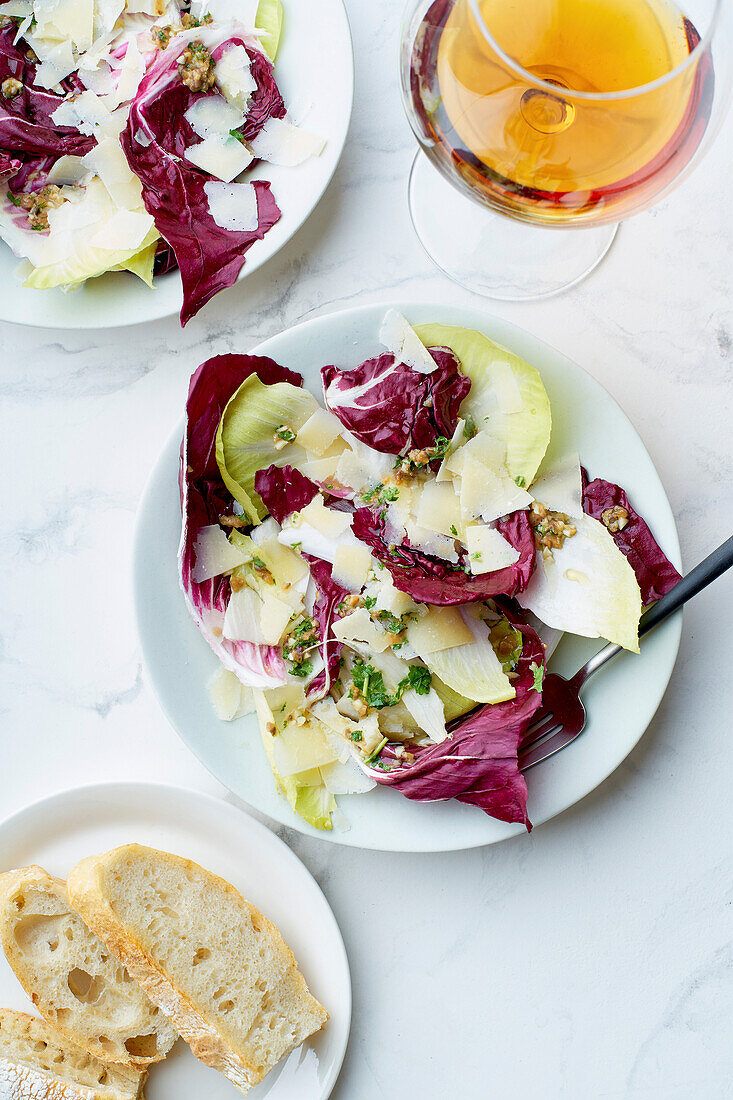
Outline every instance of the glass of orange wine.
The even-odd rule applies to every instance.
[[[425,155],[417,154],[410,177],[409,200],[414,227],[428,254],[446,274],[475,292],[505,300],[539,299],[560,292],[586,277],[610,250],[620,220],[642,210],[663,196],[697,164],[716,133],[728,102],[733,49],[730,36],[732,0],[690,0],[684,13],[670,0],[410,0],[402,40],[401,74],[406,113]]]

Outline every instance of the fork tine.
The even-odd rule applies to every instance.
[[[522,751],[531,747],[546,736],[555,726],[562,725],[554,716],[554,712],[548,711],[542,714],[527,730],[521,746]]]
[[[583,729],[571,734],[560,725],[555,733],[532,747],[527,752],[519,751],[519,769],[524,772],[554,755],[571,743],[580,735]]]

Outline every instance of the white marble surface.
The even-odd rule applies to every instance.
[[[336,1100],[508,1096],[529,1100],[694,1100],[733,1097],[729,1012],[731,985],[730,671],[732,663],[733,578],[728,576],[689,606],[678,666],[664,703],[642,743],[615,775],[579,806],[532,834],[493,848],[442,856],[392,856],[336,848],[289,833],[286,838],[322,884],[341,925],[354,973],[354,1027]],[[60,788],[108,779],[147,778],[223,794],[168,727],[144,678],[130,599],[129,561],[136,505],[157,451],[180,414],[189,374],[210,353],[243,349],[306,316],[395,294],[463,303],[472,299],[433,270],[414,237],[406,214],[406,178],[414,147],[400,104],[396,74],[398,3],[347,0],[357,49],[357,96],[351,139],[333,184],[310,222],[266,269],[215,302],[182,333],[174,320],[133,329],[79,334],[0,326],[0,457],[4,487],[0,534],[1,817]],[[609,258],[591,279],[563,297],[537,304],[486,306],[561,348],[602,382],[629,413],[655,459],[677,517],[686,568],[730,534],[733,475],[730,157],[730,126],[700,169],[660,207],[625,224]]]

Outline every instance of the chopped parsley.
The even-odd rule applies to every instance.
[[[406,690],[413,688],[417,694],[422,695],[429,693],[431,685],[431,674],[425,666],[415,665],[408,666],[408,674],[398,685],[394,695],[386,690],[382,673],[371,665],[366,663],[360,658],[353,663],[352,679],[361,696],[369,707],[379,709],[397,704]]]
[[[294,664],[290,671],[291,675],[302,678],[304,678],[311,674],[313,667],[311,660],[305,660],[298,664]]]
[[[457,529],[455,525],[451,524],[450,527],[450,531],[453,536],[457,538],[458,537],[458,533]]]
[[[388,739],[385,735],[372,752],[365,758],[364,763],[369,764],[376,760],[376,759],[381,753],[383,749],[388,743]]]
[[[361,494],[363,501],[368,504],[375,504],[373,503],[385,504],[395,501],[399,498],[399,489],[394,485],[386,485],[381,483]]]
[[[533,682],[532,689],[541,694],[544,676],[544,666],[535,664],[537,663],[533,661],[530,665],[530,670],[533,675]]]
[[[405,629],[402,620],[387,610],[380,610],[376,617],[380,624],[389,632],[395,634],[400,634]]]
[[[367,610],[373,609],[376,604],[376,597],[364,596],[364,604]]]
[[[464,436],[467,440],[473,438],[477,433],[477,429],[472,417],[468,416],[465,421],[463,431]]]
[[[526,482],[525,478],[521,475],[520,475],[515,478],[515,482],[519,488],[526,488]]]
[[[351,732],[350,738],[352,742],[359,742],[363,740],[363,736],[361,730],[355,730]]]
[[[232,129],[229,131],[229,135],[243,143],[245,142],[244,136],[238,129]]]
[[[295,433],[287,424],[283,424],[275,429],[274,436],[285,442],[293,442],[296,437]]]

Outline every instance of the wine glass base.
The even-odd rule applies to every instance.
[[[428,256],[451,279],[473,292],[493,299],[511,301],[536,300],[551,297],[573,287],[590,274],[606,256],[616,236],[618,224],[574,229],[532,226],[494,212],[463,194],[436,169],[422,152],[418,152],[412,166],[409,182],[409,209],[415,231]]]

